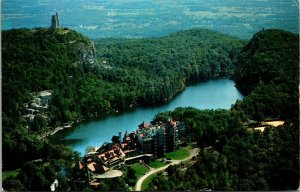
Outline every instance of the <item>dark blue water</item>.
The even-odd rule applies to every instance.
[[[191,106],[200,109],[228,109],[235,103],[237,99],[242,99],[243,97],[241,93],[236,89],[234,81],[227,79],[222,79],[220,80],[212,80],[187,87],[184,91],[169,103],[162,106],[148,107],[140,107],[133,111],[114,116],[108,117],[104,119],[81,124],[77,127],[59,132],[55,135],[55,139],[60,139],[65,142],[75,150],[80,152],[83,155],[87,146],[99,146],[105,142],[110,142],[113,135],[117,135],[120,130],[123,134],[127,131],[131,131],[136,130],[137,126],[144,121],[150,122],[156,113],[175,109],[177,107],[186,107]]]
[[[91,38],[110,37],[157,37],[164,36],[177,31],[185,29],[198,28],[205,28],[236,36],[242,38],[249,39],[255,33],[263,28],[281,28],[298,34],[299,24],[299,9],[297,0],[191,0],[2,0],[2,29],[20,28],[25,27],[29,28],[38,27],[49,27],[51,23],[51,14],[58,12],[62,26],[69,27],[83,33]]]

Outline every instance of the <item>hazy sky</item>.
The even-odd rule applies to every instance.
[[[243,38],[249,38],[256,32],[264,28],[279,28],[288,30],[294,32],[298,32],[299,15],[298,0],[200,0],[190,0],[186,1],[172,0],[92,0],[85,1],[81,0],[4,0],[2,3],[2,29],[18,28],[49,27],[51,22],[51,15],[58,11],[60,18],[60,22],[63,26],[72,28],[81,32],[93,38],[100,37],[148,37],[165,35],[180,30],[200,27],[211,29]]]

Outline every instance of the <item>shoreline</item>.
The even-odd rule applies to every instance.
[[[126,108],[122,110],[113,110],[103,116],[92,116],[84,118],[78,118],[77,120],[69,122],[63,125],[61,125],[50,130],[45,133],[40,134],[38,137],[40,139],[55,135],[57,133],[65,129],[73,128],[77,125],[87,122],[97,120],[101,120],[111,116],[117,116],[130,111],[134,111],[139,107],[147,107],[151,106],[154,107],[161,106],[165,105],[169,103],[173,100],[179,95],[183,92],[184,92],[187,87],[201,83],[199,84],[201,84],[206,82],[212,80],[231,79],[228,77],[219,77],[217,78],[205,79],[193,81],[188,81],[183,83],[182,87],[180,87],[172,97],[173,98],[165,98],[165,100],[154,104],[142,104],[140,103],[136,104],[132,104]]]
[[[101,119],[106,118],[112,115],[117,115],[136,109],[136,107],[140,107],[142,106],[146,107],[149,105],[142,104],[138,104],[134,106],[129,106],[129,108],[121,111],[117,110],[115,112],[107,114],[106,116],[102,117],[94,117],[86,119],[85,118],[81,119],[78,119],[74,122],[70,122],[63,126],[60,126],[53,129],[55,130],[50,130],[38,136],[38,139],[42,139],[48,137],[48,136],[52,136],[58,132],[64,130],[64,129],[68,129],[74,127],[74,125],[77,125],[86,121],[91,121],[97,119]],[[153,104],[155,105],[153,106],[158,106],[163,105],[171,101],[172,100],[186,88],[186,85],[185,85],[174,95],[173,95],[171,99],[162,103]]]
[[[63,126],[56,127],[54,130],[50,130],[45,133],[42,134],[38,136],[38,139],[42,139],[48,137],[48,136],[52,136],[58,132],[64,130],[64,129],[68,129],[74,127],[74,125],[82,121],[79,120],[76,120],[75,124],[74,122],[70,122],[66,124]]]
[[[112,111],[109,113],[103,116],[97,117],[94,116],[86,118],[78,118],[77,120],[66,123],[64,126],[60,126],[56,127],[52,130],[50,130],[38,136],[39,140],[47,137],[52,136],[58,132],[63,130],[66,129],[72,128],[77,125],[85,122],[88,121],[98,120],[106,118],[110,116],[119,115],[126,112],[136,110],[138,106],[139,107],[159,106],[161,106],[167,104],[173,100],[180,94],[188,87],[195,84],[201,83],[205,83],[206,81],[224,79],[231,79],[228,77],[217,77],[219,78],[204,79],[206,80],[190,81],[184,82],[181,88],[177,90],[175,94],[170,99],[166,98],[165,97],[165,101],[164,101],[149,105],[145,104],[141,104],[129,105],[127,109],[121,110]]]

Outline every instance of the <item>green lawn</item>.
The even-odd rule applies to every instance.
[[[181,160],[187,158],[190,154],[190,153],[187,149],[183,148],[181,149],[179,149],[173,152],[171,152],[167,154],[166,155],[167,158],[170,158],[174,160]]]
[[[158,160],[156,160],[149,163],[149,165],[150,167],[155,168],[159,168],[165,166],[166,164]]]
[[[20,170],[21,169],[16,169],[18,170],[4,171],[2,173],[2,181],[3,181],[10,176],[16,177],[18,174]]]
[[[187,147],[183,147],[183,149],[191,150],[193,147],[190,145],[185,146]]]
[[[141,190],[147,190],[149,186],[149,185],[152,181],[152,180],[156,175],[157,174],[153,174],[151,175],[144,180],[141,187]]]
[[[136,174],[135,174],[137,178],[137,179],[144,175],[148,170],[149,169],[139,163],[136,163],[129,166],[132,167],[136,172]]]

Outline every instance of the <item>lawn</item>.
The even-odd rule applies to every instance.
[[[141,190],[147,190],[149,186],[149,185],[152,181],[152,180],[156,175],[157,174],[153,174],[151,175],[144,180],[141,187]]]
[[[136,163],[129,166],[132,167],[135,171],[136,173],[135,174],[137,178],[138,179],[145,174],[148,170],[149,169],[139,163]]]
[[[167,158],[170,158],[174,160],[181,160],[186,158],[189,157],[190,153],[187,149],[181,148],[183,149],[179,149],[173,152],[171,152],[167,154],[166,155]]]
[[[156,160],[149,163],[149,165],[150,167],[155,168],[159,168],[165,166],[166,164],[158,160]]]
[[[10,176],[16,177],[18,174],[20,170],[21,169],[16,169],[18,170],[4,171],[2,173],[2,181],[3,181]]]
[[[191,150],[193,147],[190,145],[185,146],[187,147],[183,147],[183,149]]]

